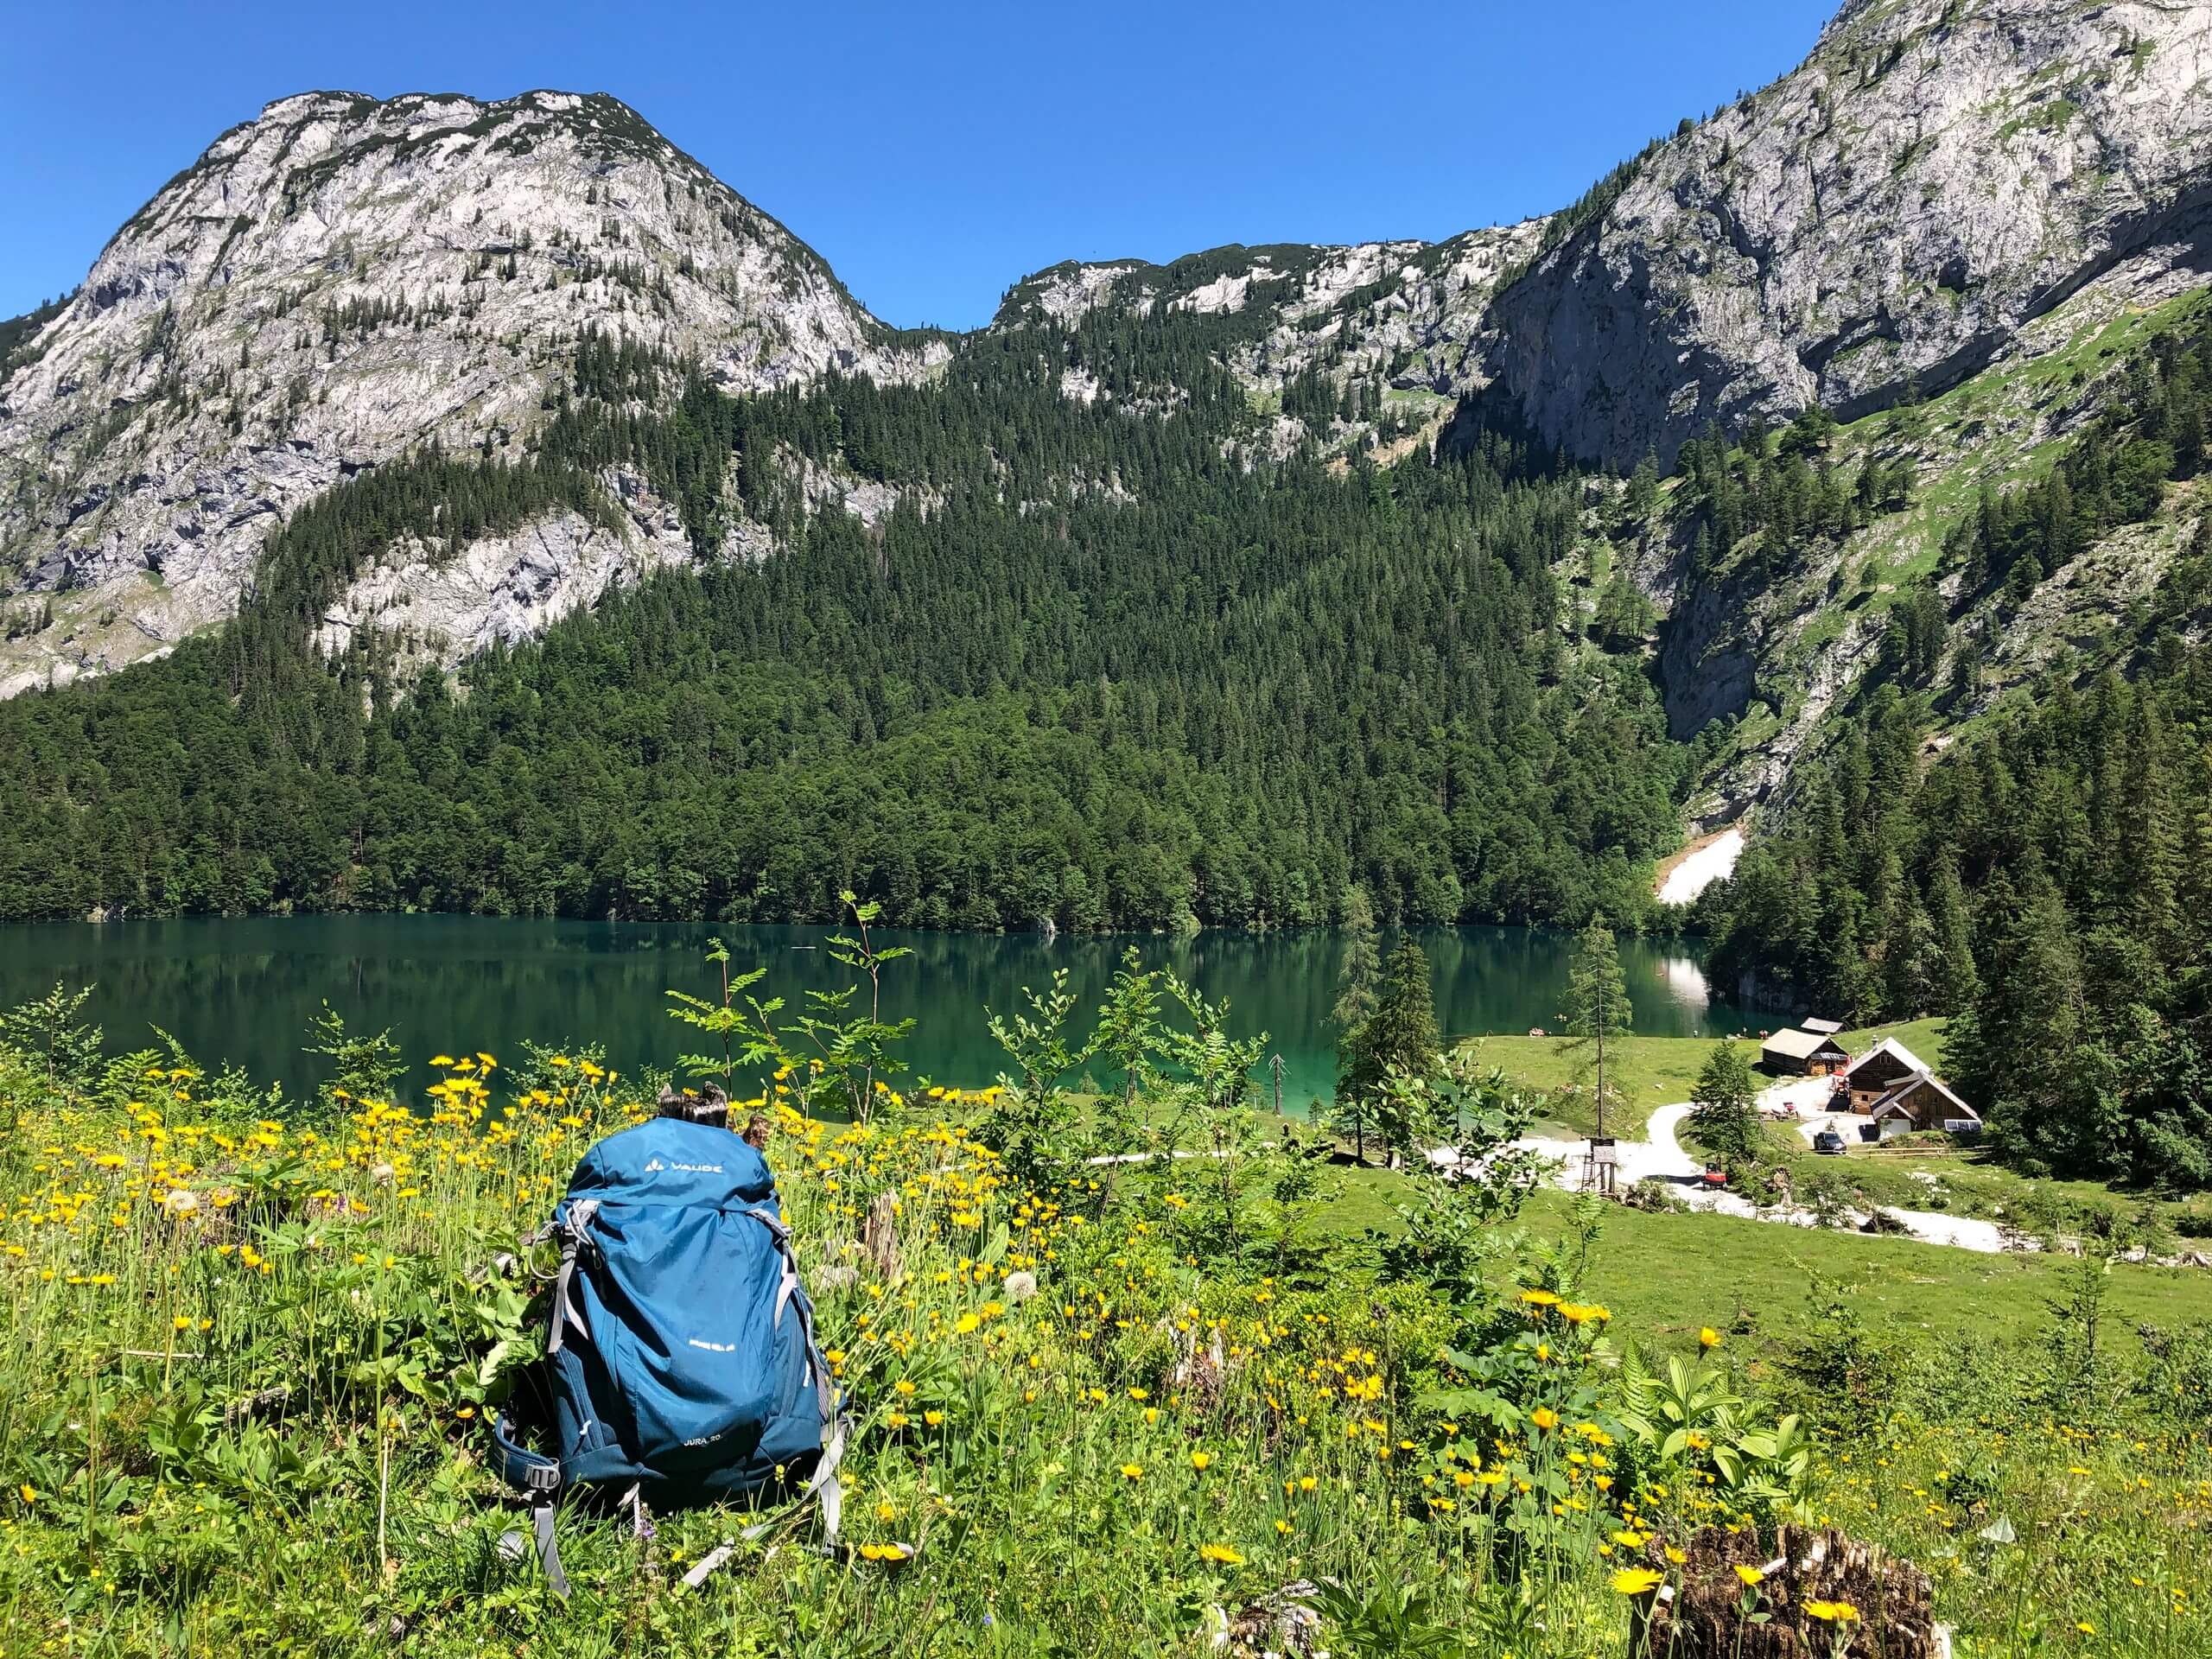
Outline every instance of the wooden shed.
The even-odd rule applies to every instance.
[[[1851,1058],[1833,1034],[1792,1028],[1773,1033],[1761,1043],[1761,1065],[1770,1072],[1791,1076],[1822,1076],[1841,1069]]]

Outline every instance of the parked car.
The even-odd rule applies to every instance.
[[[1816,1133],[1812,1141],[1812,1148],[1815,1154],[1829,1155],[1843,1155],[1847,1149],[1846,1141],[1840,1135],[1832,1130],[1825,1130]]]

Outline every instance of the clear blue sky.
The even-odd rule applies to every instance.
[[[1560,206],[1650,136],[1789,71],[1809,48],[1836,0],[1462,0],[1459,5],[1349,6],[1306,0],[989,3],[577,3],[224,4],[112,0],[108,4],[14,7],[0,63],[0,317],[76,284],[112,231],[220,132],[278,97],[312,88],[506,95],[538,86],[612,92],[823,253],[862,302],[891,323],[976,326],[1020,276],[1065,257],[1169,257],[1219,244],[1441,237]]]

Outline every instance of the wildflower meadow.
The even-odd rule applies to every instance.
[[[426,1095],[399,1096],[400,1056],[331,1018],[312,1038],[330,1073],[320,1098],[285,1101],[174,1052],[104,1048],[60,997],[10,1016],[0,1058],[0,1273],[6,1340],[0,1363],[0,1654],[225,1652],[1124,1655],[1236,1651],[1601,1659],[1694,1649],[1674,1605],[1702,1561],[1726,1573],[1735,1649],[1850,1659],[1890,1652],[1880,1608],[1793,1592],[1765,1555],[1787,1529],[1839,1534],[1923,1572],[1955,1654],[2196,1659],[2211,1649],[2212,1332],[2101,1327],[2103,1261],[2082,1264],[2033,1344],[1885,1338],[1838,1305],[1788,1339],[1732,1330],[1726,1283],[1666,1332],[1627,1331],[1584,1283],[1607,1206],[1584,1200],[1559,1228],[1521,1217],[1530,1171],[1446,1185],[1408,1176],[1391,1224],[1351,1231],[1327,1145],[1247,1108],[1242,1055],[1198,991],[1132,969],[1094,1030],[1049,990],[1001,1027],[1010,1060],[999,1086],[968,1091],[906,1077],[866,1000],[790,1019],[743,982],[681,1006],[707,1036],[688,1073],[724,1079],[770,1127],[768,1154],[853,1424],[842,1538],[826,1550],[811,1507],[667,1512],[650,1529],[575,1503],[561,1518],[572,1599],[550,1598],[486,1453],[485,1420],[543,1341],[538,1274],[517,1238],[543,1221],[586,1147],[646,1116],[665,1076],[621,1076],[592,1045],[442,1052]],[[1125,1086],[1078,1091],[1065,1077],[1120,1052]],[[685,1575],[726,1544],[728,1560],[695,1586]]]

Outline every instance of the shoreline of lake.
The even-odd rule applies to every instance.
[[[314,1064],[302,1051],[307,1027],[327,999],[357,1032],[391,1027],[410,1062],[410,1089],[428,1084],[429,1054],[522,1042],[601,1044],[620,1070],[668,1065],[690,1044],[666,1017],[668,989],[704,994],[720,984],[702,957],[710,938],[729,944],[734,974],[766,969],[758,994],[785,997],[785,1018],[804,1007],[804,995],[850,982],[822,945],[836,925],[747,925],[466,917],[443,912],[342,912],[307,915],[11,924],[0,928],[0,1007],[43,995],[56,982],[97,987],[87,1016],[105,1026],[111,1047],[153,1045],[152,1027],[169,1032],[203,1065],[237,1064],[296,1098],[313,1088]],[[1232,1027],[1285,1055],[1284,1103],[1295,1109],[1332,1094],[1335,1057],[1327,1023],[1342,950],[1338,929],[1095,935],[879,929],[877,940],[912,952],[886,969],[886,1018],[918,1020],[908,1053],[915,1073],[966,1087],[992,1082],[1002,1061],[985,1027],[985,1007],[1005,1015],[1065,968],[1084,1027],[1124,952],[1134,945],[1147,966],[1173,966],[1230,1008]],[[1548,930],[1478,926],[1404,928],[1429,951],[1440,1027],[1455,1036],[1558,1029],[1571,934]],[[1754,1029],[1756,1015],[1711,999],[1695,947],[1679,940],[1627,938],[1621,949],[1639,1032],[1697,1037]]]

